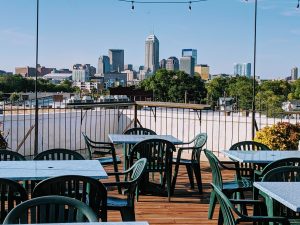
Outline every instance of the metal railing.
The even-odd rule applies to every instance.
[[[38,152],[53,148],[65,148],[85,152],[86,148],[82,135],[83,132],[93,139],[99,141],[108,141],[108,133],[123,133],[127,128],[138,126],[146,127],[153,130],[159,134],[170,134],[185,142],[191,139],[197,134],[205,131],[208,135],[207,148],[219,153],[220,150],[227,149],[235,142],[247,140],[251,140],[251,126],[252,114],[248,112],[212,110],[206,105],[176,103],[160,102],[138,102],[132,103],[104,103],[75,105],[66,105],[62,103],[41,104],[39,108]],[[0,123],[8,144],[9,148],[22,154],[28,156],[34,155],[34,143],[35,137],[34,133],[35,121],[34,104],[27,104],[20,102],[14,103],[6,103],[0,106]],[[267,117],[257,110],[256,115],[257,128],[260,129],[265,126],[274,124],[280,121],[285,121],[293,123],[297,123],[299,119],[297,115],[293,118],[285,114],[275,117]]]

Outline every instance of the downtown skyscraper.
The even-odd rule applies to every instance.
[[[109,49],[110,68],[111,71],[116,72],[120,72],[124,70],[124,50],[122,49]]]
[[[246,63],[240,64],[242,63],[238,63],[234,64],[234,75],[245,76],[249,78],[251,77],[251,63]]]
[[[153,34],[148,36],[145,42],[145,70],[146,70],[151,73],[155,73],[159,68],[159,41],[155,35]]]

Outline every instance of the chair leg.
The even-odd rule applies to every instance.
[[[212,219],[214,211],[216,204],[217,198],[216,200],[216,195],[214,191],[211,191],[210,199],[209,208],[208,215],[208,219]]]
[[[121,208],[120,213],[121,213],[122,221],[135,221],[135,211],[133,207],[123,207],[125,208]]]
[[[174,173],[172,181],[171,190],[171,195],[175,194],[174,193],[175,188],[176,184],[177,177],[179,169],[179,164],[176,164],[175,167]]]
[[[191,189],[194,189],[194,185],[193,172],[191,165],[186,165],[186,167],[188,175],[190,181]]]
[[[202,194],[203,192],[202,181],[201,172],[200,165],[199,163],[195,164],[196,163],[192,164],[192,165],[196,179],[197,184],[199,192],[199,194]]]

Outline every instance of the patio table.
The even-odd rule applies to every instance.
[[[64,175],[81,175],[91,177],[97,179],[106,179],[108,178],[107,174],[102,166],[98,160],[40,160],[42,161],[35,160],[30,161],[0,161],[0,177],[15,180],[21,181],[26,180],[41,180],[52,177]]]
[[[265,194],[271,198],[266,199],[266,201],[268,205],[268,214],[269,216],[273,216],[273,207],[270,206],[273,204],[273,199],[277,201],[295,212],[300,212],[300,182],[254,182],[254,187],[258,189]]]
[[[280,159],[289,158],[293,157],[300,158],[300,151],[294,151],[296,150],[290,151],[286,151],[288,150],[282,151],[277,150],[269,151],[264,150],[262,151],[250,151],[230,150],[223,150],[221,152],[231,159],[239,162],[248,163],[263,164],[267,164]]]

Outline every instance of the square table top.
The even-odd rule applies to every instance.
[[[107,174],[102,166],[98,160],[40,160],[42,161],[34,160],[29,161],[0,161],[0,177],[15,180],[41,180],[52,177],[66,175],[81,175],[91,177],[97,179],[104,179],[108,178]]]
[[[277,201],[291,209],[295,212],[300,212],[300,182],[254,182],[254,187],[255,187]]]
[[[293,158],[300,158],[300,151],[292,150],[294,151],[286,151],[288,150],[282,151],[277,150],[271,151],[262,150],[256,151],[251,151],[231,150],[222,150],[224,151],[220,151],[223,153],[231,159],[240,162],[249,163],[253,163],[260,164],[258,163],[267,164],[280,159],[295,157]]]
[[[171,135],[139,135],[113,134],[108,134],[108,136],[111,142],[115,144],[135,144],[141,141],[148,139],[152,139],[154,138],[159,139],[163,139],[169,141],[174,144],[180,144],[184,143],[180,140],[176,138]]]

